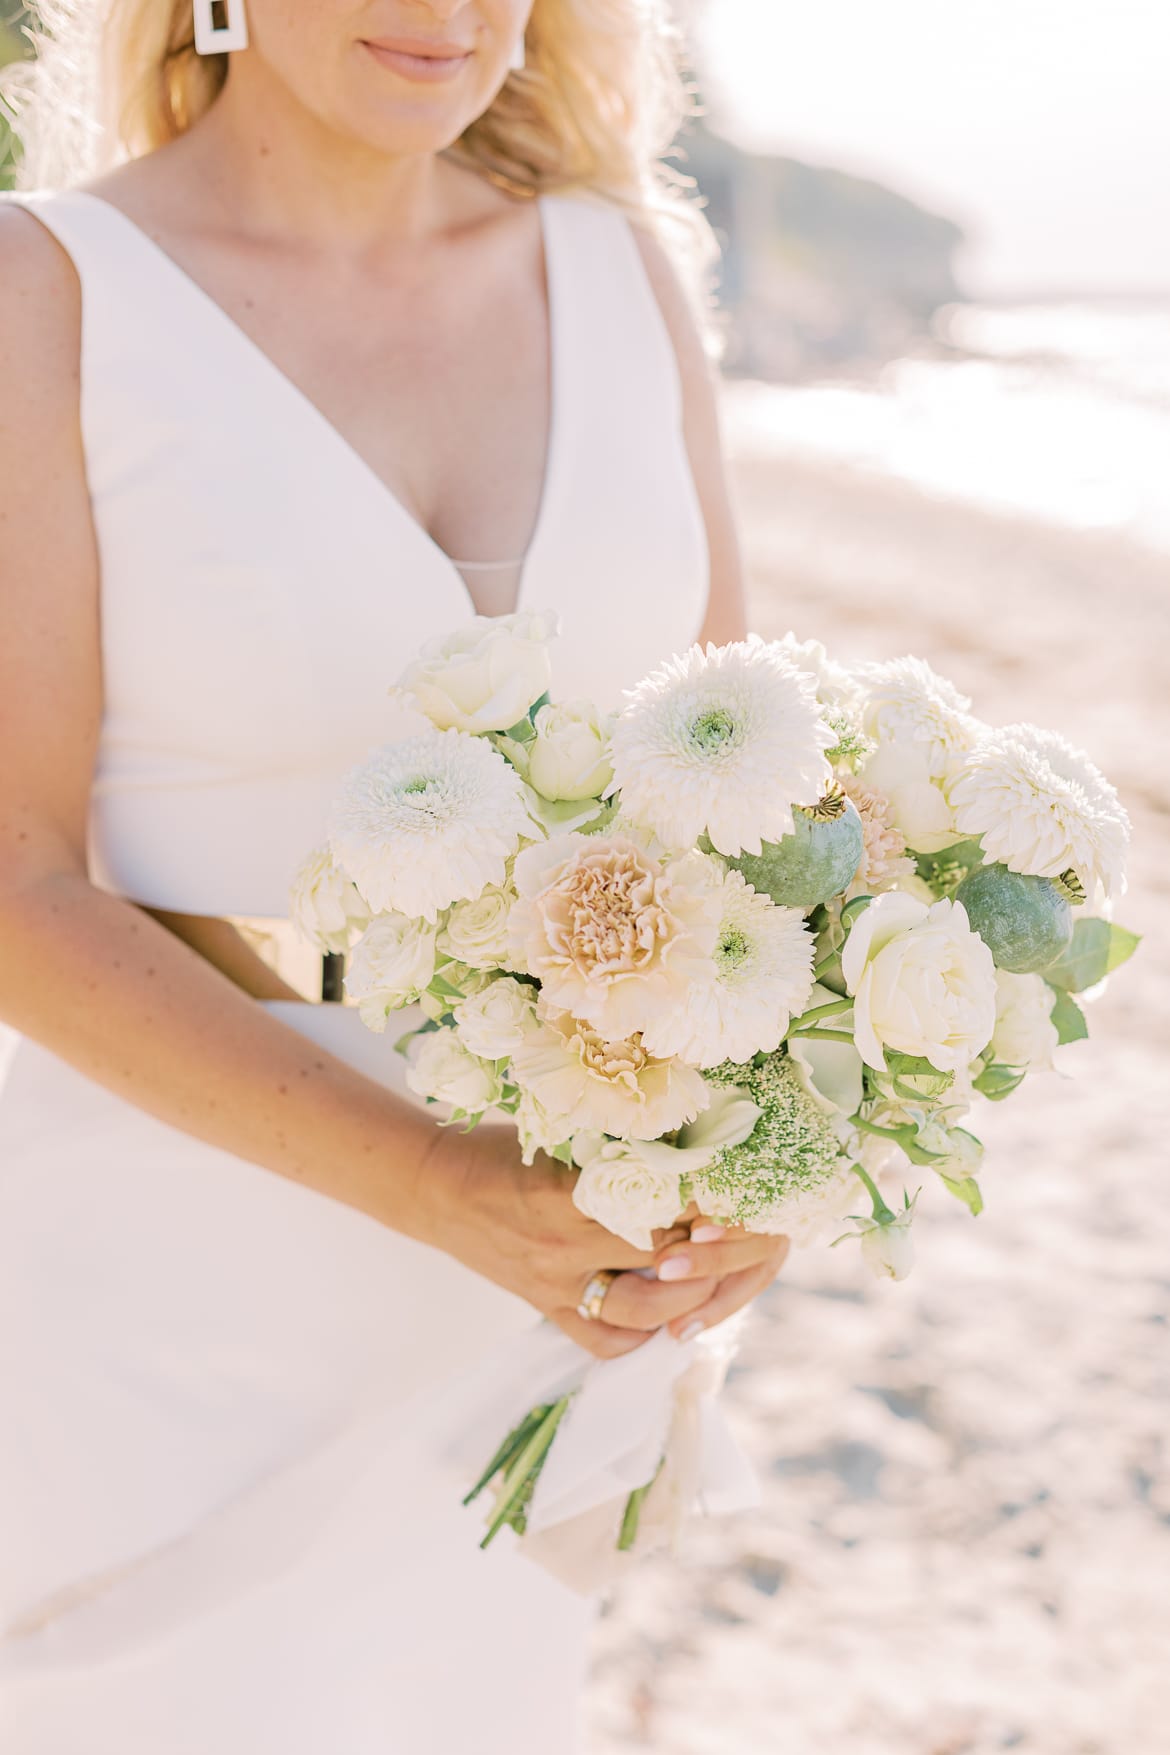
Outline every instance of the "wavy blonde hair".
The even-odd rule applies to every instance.
[[[489,107],[447,152],[515,193],[583,190],[610,201],[653,228],[679,265],[710,347],[717,348],[711,284],[718,251],[689,179],[666,159],[695,105],[683,68],[683,43],[669,0],[535,0],[526,33],[526,66],[510,75]],[[38,0],[40,53],[34,61],[7,70],[0,82],[0,99],[13,117],[24,147],[18,177],[21,188],[68,187],[117,163],[149,152],[182,134],[211,106],[228,77],[229,55],[201,56],[194,49],[191,0]]]

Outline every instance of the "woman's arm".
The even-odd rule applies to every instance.
[[[638,224],[632,228],[676,354],[683,394],[684,437],[707,534],[710,562],[710,592],[707,613],[699,640],[719,644],[745,637],[747,626],[742,559],[726,471],[718,407],[718,374],[707,353],[689,299],[667,250],[653,233]]]

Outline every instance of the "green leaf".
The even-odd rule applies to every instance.
[[[1058,1043],[1062,1045],[1066,1043],[1087,1038],[1089,1033],[1085,1016],[1071,995],[1061,990],[1054,990],[1054,1003],[1049,1016],[1057,1031]]]
[[[429,984],[428,991],[436,997],[462,1001],[465,996],[461,989],[446,981],[441,974],[435,974]]]
[[[561,1143],[552,1149],[548,1155],[560,1162],[571,1165],[573,1161],[571,1140]]]
[[[1070,944],[1056,961],[1043,970],[1044,979],[1053,987],[1075,994],[1094,986],[1133,955],[1140,941],[1140,936],[1101,918],[1089,918],[1076,921]]]
[[[905,1098],[916,1099],[941,1096],[954,1084],[954,1073],[939,1070],[927,1058],[885,1049],[885,1057],[888,1070],[893,1077],[897,1094]]]
[[[991,1063],[973,1081],[974,1088],[990,1100],[997,1101],[1004,1099],[1018,1089],[1026,1076],[1026,1072],[997,1063]]]
[[[500,735],[513,742],[523,745],[535,740],[535,732],[531,717],[527,716]]]
[[[973,1216],[977,1216],[983,1209],[983,1198],[978,1184],[973,1178],[967,1177],[956,1179],[947,1176],[939,1170],[937,1173],[950,1192],[967,1206]]]
[[[393,1047],[395,1052],[404,1056],[408,1053],[410,1043],[419,1036],[437,1031],[440,1027],[438,1021],[427,1018],[422,1024],[398,1038]]]

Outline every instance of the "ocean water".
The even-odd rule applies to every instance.
[[[891,364],[870,384],[814,383],[795,387],[735,381],[725,389],[729,443],[761,455],[800,456],[838,462],[912,483],[930,494],[1071,528],[1118,531],[1157,551],[1170,552],[1170,301],[1019,306],[955,305],[938,314],[935,347]]]

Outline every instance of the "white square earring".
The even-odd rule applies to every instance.
[[[225,22],[222,26],[216,26],[214,10],[217,0],[193,0],[195,51],[202,56],[243,49],[248,46],[248,34],[243,0],[221,0]]]
[[[517,40],[508,64],[509,71],[519,71],[524,69],[526,62],[526,54],[525,35],[522,31]]]

